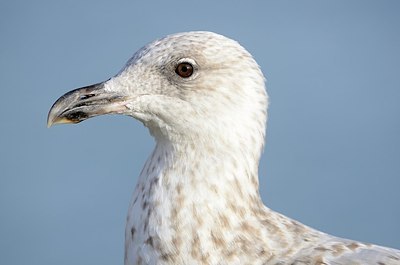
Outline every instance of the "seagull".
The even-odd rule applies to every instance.
[[[400,250],[339,238],[316,230],[271,210],[263,204],[259,193],[258,166],[264,143],[267,115],[268,100],[263,73],[251,54],[236,41],[212,32],[196,31],[170,35],[148,44],[135,53],[118,74],[106,81],[73,90],[60,97],[53,105],[48,114],[48,127],[55,124],[78,123],[92,117],[105,114],[119,114],[131,116],[144,124],[156,141],[156,146],[142,169],[129,206],[125,235],[125,265],[154,264],[216,264],[287,265],[314,264],[362,264],[391,265],[400,264]]]

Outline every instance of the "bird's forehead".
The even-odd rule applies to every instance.
[[[159,39],[145,46],[137,52],[128,63],[129,64],[135,63],[139,61],[142,63],[164,63],[174,59],[189,58],[193,58],[200,64],[221,64],[225,62],[235,60],[239,58],[251,57],[244,48],[243,48],[236,42],[221,35],[209,32],[187,32],[167,36],[161,39]]]

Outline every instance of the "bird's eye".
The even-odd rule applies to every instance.
[[[176,74],[183,78],[187,78],[191,76],[193,73],[193,69],[194,71],[192,64],[191,64],[187,62],[183,62],[179,64],[178,64],[175,70]]]

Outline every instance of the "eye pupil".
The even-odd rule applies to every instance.
[[[187,78],[191,76],[193,73],[193,67],[190,63],[184,62],[177,65],[175,72],[179,75],[179,76],[183,78]]]

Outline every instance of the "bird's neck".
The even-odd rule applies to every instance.
[[[231,203],[238,205],[240,200],[247,207],[259,200],[258,185],[258,161],[259,157],[249,150],[245,148],[238,148],[232,145],[222,146],[215,145],[208,139],[203,141],[171,143],[169,142],[158,142],[157,145],[145,167],[146,175],[148,179],[143,182],[151,182],[151,179],[159,178],[159,190],[168,195],[168,199],[174,202],[179,201],[178,195],[185,196],[187,201],[198,205],[203,205],[211,208],[219,202],[225,207]]]
[[[126,231],[126,261],[133,260],[138,257],[145,256],[156,259],[162,257],[167,257],[172,264],[187,264],[188,260],[199,260],[205,257],[212,257],[206,250],[219,249],[223,252],[236,247],[240,243],[245,248],[251,245],[263,252],[273,255],[272,247],[283,251],[289,242],[293,243],[293,239],[286,239],[283,232],[288,226],[292,226],[291,221],[270,210],[263,205],[258,192],[257,170],[258,160],[252,160],[254,154],[227,148],[220,150],[214,145],[201,146],[206,143],[200,142],[194,143],[173,144],[166,142],[158,142],[156,147],[142,171],[129,209]],[[206,264],[217,264],[207,259]],[[264,234],[259,238],[258,233]],[[149,264],[153,261],[148,259]]]
[[[209,218],[210,225],[222,214],[226,212],[235,218],[243,218],[252,211],[256,211],[259,207],[263,207],[258,190],[258,157],[254,157],[254,154],[245,150],[233,150],[234,147],[228,148],[210,144],[211,140],[207,142],[188,142],[174,143],[159,141],[144,167],[140,175],[133,198],[130,211],[146,211],[148,215],[158,219],[163,223],[173,223],[177,220],[184,222],[193,221],[201,217],[205,223],[205,218]],[[141,205],[136,207],[134,204]]]
[[[129,209],[126,232],[126,251],[128,261],[131,256],[140,255],[140,250],[136,247],[144,244],[156,251],[166,252],[184,248],[188,244],[195,242],[205,244],[212,241],[213,234],[219,241],[221,230],[212,231],[217,226],[222,225],[229,229],[235,229],[253,211],[259,211],[262,206],[258,191],[257,168],[251,165],[259,163],[250,160],[244,153],[239,157],[235,156],[234,150],[228,150],[224,152],[212,146],[200,146],[202,142],[173,144],[160,141],[143,168]],[[157,243],[158,250],[154,249]]]

